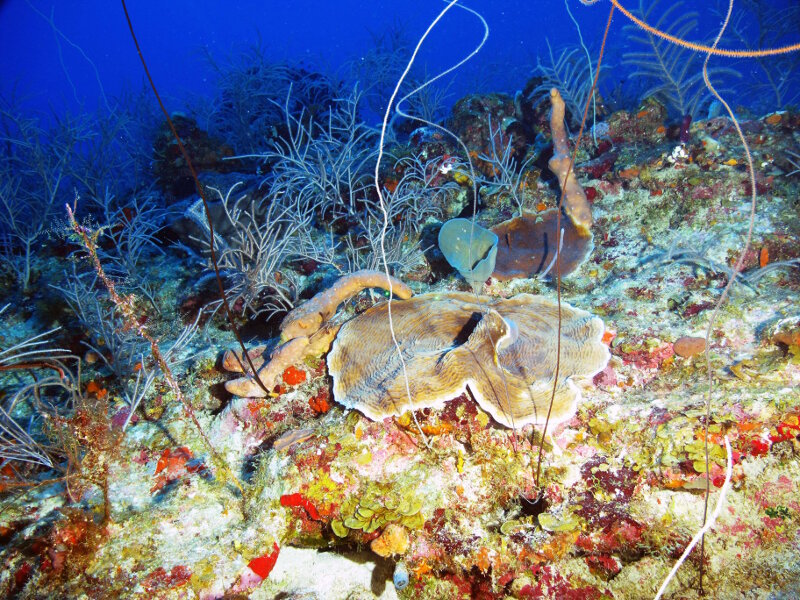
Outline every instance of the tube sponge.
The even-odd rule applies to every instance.
[[[365,289],[372,288],[380,288],[388,291],[391,289],[394,295],[401,299],[408,299],[413,295],[413,291],[404,283],[393,277],[388,277],[381,271],[361,270],[341,277],[329,288],[317,294],[311,299],[294,309],[285,316],[281,324],[281,337],[284,342],[302,336],[311,336],[321,328],[335,313],[339,305],[354,295]]]
[[[549,168],[556,176],[563,191],[563,205],[566,214],[581,233],[588,236],[592,223],[592,215],[590,205],[581,186],[576,179],[574,170],[570,168],[571,155],[569,150],[568,139],[564,122],[565,112],[565,104],[558,90],[554,87],[550,92],[552,108],[550,119],[551,133],[554,145],[554,153],[548,164]]]
[[[397,563],[393,576],[393,582],[397,590],[402,590],[408,586],[409,582],[409,573],[405,563],[401,561]]]

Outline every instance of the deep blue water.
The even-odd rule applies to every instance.
[[[306,1],[285,3],[267,2],[130,2],[129,11],[156,83],[166,96],[181,97],[188,93],[208,92],[214,76],[204,56],[205,51],[220,59],[258,42],[277,60],[301,61],[316,68],[334,70],[347,60],[358,58],[372,46],[371,32],[378,33],[397,23],[415,40],[444,4],[436,2],[392,2],[370,3],[354,0],[333,2]],[[54,33],[49,23],[24,0],[11,0],[0,7],[0,52],[3,58],[2,93],[7,95],[15,84],[40,106],[52,105],[56,110],[95,106],[99,97],[98,76],[80,52]],[[81,2],[69,8],[44,1],[32,4],[48,17],[52,11],[55,25],[93,61],[106,95],[113,96],[127,86],[140,86],[143,73],[130,38],[121,5],[117,2]],[[563,4],[552,2],[535,9],[531,5],[512,8],[499,3],[481,8],[493,32],[480,58],[485,62],[526,62],[543,48],[545,34],[558,43],[568,40],[573,31],[561,31],[557,23],[565,15]],[[433,71],[457,60],[481,39],[482,29],[476,18],[454,9],[430,38],[422,57]],[[594,18],[585,22],[597,34]],[[597,17],[603,9],[590,11]]]
[[[373,46],[373,35],[398,25],[413,44],[445,3],[415,0],[404,2],[366,2],[357,0],[272,2],[164,2],[146,0],[129,2],[130,14],[157,85],[170,102],[169,109],[180,109],[190,96],[213,93],[214,74],[205,55],[220,60],[233,55],[250,45],[259,44],[270,58],[308,65],[315,70],[335,72],[347,61],[360,58]],[[101,91],[110,99],[126,89],[139,89],[144,79],[119,2],[91,0],[55,4],[52,0],[7,0],[0,4],[0,92],[5,98],[14,93],[25,98],[29,108],[58,112],[92,110],[103,102]],[[483,14],[491,30],[489,40],[476,59],[456,74],[452,95],[456,97],[475,88],[475,81],[491,77],[493,91],[512,92],[522,86],[538,56],[546,57],[546,37],[555,49],[578,43],[577,33],[561,0],[544,0],[533,2],[471,2],[471,6]],[[475,45],[482,34],[482,27],[472,15],[452,9],[428,40],[419,60],[432,73],[456,61]],[[588,6],[569,0],[589,49],[596,55],[609,7],[607,1]],[[699,6],[699,26],[689,37],[708,40],[720,22],[711,2]],[[618,13],[610,33],[609,65],[619,64],[618,54],[626,48],[625,19]],[[788,5],[792,0],[762,2],[775,12]],[[608,81],[625,78],[624,70],[617,66]],[[734,62],[734,67],[746,73],[754,65]],[[659,14],[673,2],[662,2],[655,14]],[[757,44],[752,23],[745,25]],[[732,39],[728,46],[742,46]]]

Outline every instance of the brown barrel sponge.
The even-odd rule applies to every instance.
[[[558,228],[557,209],[550,209],[537,214],[525,214],[506,221],[492,228],[491,231],[497,235],[499,240],[493,276],[502,282],[519,277],[532,277],[545,274],[555,279],[556,273],[555,263],[557,249],[556,244]],[[563,234],[560,257],[560,275],[565,276],[573,272],[587,259],[593,248],[593,238],[591,233],[578,229],[568,217],[561,220],[561,227]]]

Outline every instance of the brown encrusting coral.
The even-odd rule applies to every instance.
[[[526,214],[503,222],[490,229],[499,239],[495,269],[492,276],[501,281],[517,278],[554,275],[559,232],[557,225],[557,209],[549,209],[536,215]],[[584,263],[593,249],[593,241],[591,235],[585,235],[574,225],[571,219],[561,219],[560,268],[562,276],[572,273]]]

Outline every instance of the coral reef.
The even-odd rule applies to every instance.
[[[706,506],[723,508],[667,588],[668,598],[798,597],[800,576],[800,222],[797,218],[799,114],[793,109],[745,114],[740,124],[760,172],[752,182],[744,167],[734,126],[696,95],[681,99],[660,88],[644,99],[603,87],[593,139],[569,137],[561,94],[554,92],[551,118],[526,94],[472,94],[455,103],[449,122],[465,142],[475,173],[459,145],[433,125],[411,131],[413,119],[388,127],[383,160],[376,170],[377,134],[361,115],[361,91],[345,94],[338,79],[248,53],[243,65],[220,66],[216,110],[206,116],[210,132],[255,155],[219,163],[227,149],[188,120],[177,123],[204,170],[199,189],[217,191],[209,224],[190,198],[187,231],[163,190],[151,193],[154,173],[119,167],[121,158],[167,153],[168,178],[185,183],[182,159],[165,136],[129,138],[129,154],[118,154],[95,127],[65,119],[49,132],[2,108],[0,194],[6,217],[0,219],[0,285],[9,303],[0,310],[0,594],[10,598],[258,598],[338,599],[544,598],[633,599],[653,597],[701,525]],[[476,274],[475,256],[457,262],[454,274],[436,241],[455,216],[461,246],[474,225],[499,236],[495,274]],[[60,233],[18,221],[32,205],[48,224],[67,201],[73,230]],[[206,249],[213,222],[222,287],[230,293],[230,314],[223,320]],[[563,192],[561,287],[553,280],[558,188]],[[741,198],[755,192],[759,205],[750,247],[742,254],[750,206]],[[789,101],[796,83],[771,82],[776,100]],[[683,28],[692,18],[676,4],[662,9]],[[69,155],[85,149],[97,166],[80,170]],[[234,350],[234,327],[251,344],[247,360]],[[779,67],[794,73],[790,61],[760,67],[769,79]],[[397,58],[384,54],[372,57],[397,74]],[[575,74],[573,97],[591,89]],[[543,91],[541,77],[526,89]]]

